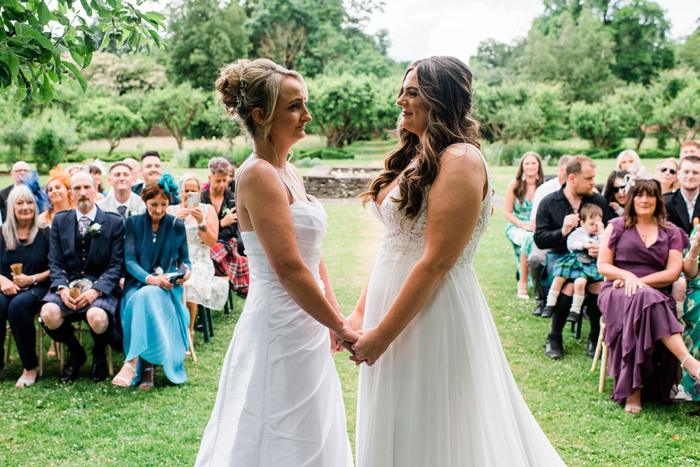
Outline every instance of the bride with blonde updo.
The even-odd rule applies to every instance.
[[[196,462],[197,467],[262,465],[287,466],[353,466],[353,461],[346,426],[345,411],[339,379],[330,350],[339,351],[360,339],[340,311],[321,255],[327,215],[319,202],[306,194],[300,175],[287,157],[293,144],[305,137],[305,125],[312,120],[306,107],[307,91],[304,80],[297,72],[288,70],[267,59],[252,60],[240,60],[225,67],[216,82],[221,104],[231,119],[235,117],[254,144],[254,150],[238,171],[236,186],[236,210],[250,269],[250,287],[248,296],[223,365],[216,402]]]

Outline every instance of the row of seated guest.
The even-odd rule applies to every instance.
[[[675,191],[680,187],[678,177],[679,165],[675,158],[668,158],[661,161],[656,168],[655,179],[660,183],[663,195],[664,194]]]
[[[544,183],[544,175],[540,155],[534,152],[527,152],[521,157],[515,178],[508,186],[505,198],[504,216],[508,220],[505,231],[507,237],[516,248],[516,254],[519,265],[520,275],[517,290],[518,298],[528,299],[528,267],[527,262],[528,246],[531,246],[534,227],[531,217],[532,202],[537,188]]]
[[[122,330],[119,312],[121,289],[112,287],[112,280],[115,276],[114,260],[123,262],[123,231],[115,233],[114,217],[121,226],[126,220],[144,215],[146,204],[130,190],[132,178],[128,164],[115,163],[110,171],[110,183],[113,189],[109,196],[99,202],[105,209],[98,209],[94,201],[96,194],[94,181],[89,174],[80,171],[74,177],[68,198],[78,200],[77,209],[65,209],[62,186],[67,178],[65,173],[54,171],[48,187],[56,207],[47,220],[53,221],[52,240],[54,246],[49,253],[41,252],[43,258],[49,258],[55,273],[51,278],[52,285],[44,300],[48,302],[44,307],[41,314],[49,336],[67,344],[70,356],[61,376],[62,382],[75,379],[87,356],[75,338],[71,322],[86,319],[94,337],[92,377],[97,382],[106,377],[105,343],[109,343],[119,350]],[[198,274],[207,273],[187,286],[188,307],[196,311],[196,303],[221,308],[227,297],[227,280],[223,278],[215,279],[212,274],[213,264],[207,253],[212,242],[217,240],[219,222],[211,207],[201,213],[196,208],[191,210],[184,204],[171,207],[173,213],[182,213],[192,232],[193,244],[198,243],[199,255],[195,264],[201,266]],[[92,288],[74,298],[67,289],[71,281],[83,277],[93,282]],[[35,379],[35,364],[28,358],[20,386],[32,384]],[[146,389],[152,381],[152,374],[139,375],[138,379],[127,373],[126,377],[122,374],[116,384],[140,380]],[[195,184],[183,180],[182,189],[186,192],[199,192],[202,183],[193,174]],[[178,366],[169,364],[165,373],[177,380],[182,378],[169,370]],[[178,193],[172,188],[167,194],[169,204]],[[33,351],[33,345],[24,346],[22,337],[17,337],[18,345]],[[122,244],[112,243],[112,237],[122,237]],[[185,349],[187,349],[187,332],[185,332]],[[20,184],[22,191],[28,191],[27,187]],[[37,309],[27,315],[34,317]],[[183,222],[172,215],[173,221]],[[23,281],[25,277],[21,276],[16,281]],[[188,327],[191,319],[187,312]],[[26,331],[18,334],[29,336]],[[156,358],[154,363],[163,364]]]

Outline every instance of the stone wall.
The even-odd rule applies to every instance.
[[[377,174],[378,168],[366,167],[344,167],[320,165],[312,168],[304,175],[304,184],[308,193],[318,198],[354,198],[366,190],[369,180]]]

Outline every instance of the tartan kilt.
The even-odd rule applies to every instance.
[[[592,258],[592,262],[588,264],[585,264],[578,261],[578,253],[568,253],[557,260],[554,266],[553,276],[558,277],[562,277],[568,279],[576,279],[582,277],[594,282],[603,281],[606,279],[597,271],[597,264],[595,258]]]
[[[216,275],[229,278],[229,284],[231,289],[237,292],[244,294],[248,292],[249,282],[249,271],[247,257],[238,255],[237,250],[237,240],[233,238],[226,242],[217,242],[214,247],[210,249],[210,256],[214,264]]]

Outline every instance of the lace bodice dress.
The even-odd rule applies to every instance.
[[[491,219],[491,176],[474,233],[452,270],[447,273],[425,306],[373,366],[361,365],[358,400],[356,461],[358,467],[491,466],[560,466],[564,465],[533,417],[522,398],[506,361],[490,311],[482,293],[472,263],[482,237]],[[406,218],[392,199],[398,194],[398,186],[388,194],[381,206],[369,205],[372,212],[384,224],[385,232],[368,285],[363,325],[365,329],[376,327],[397,297],[407,277],[424,252],[428,215],[429,186],[418,215],[412,219]]]

